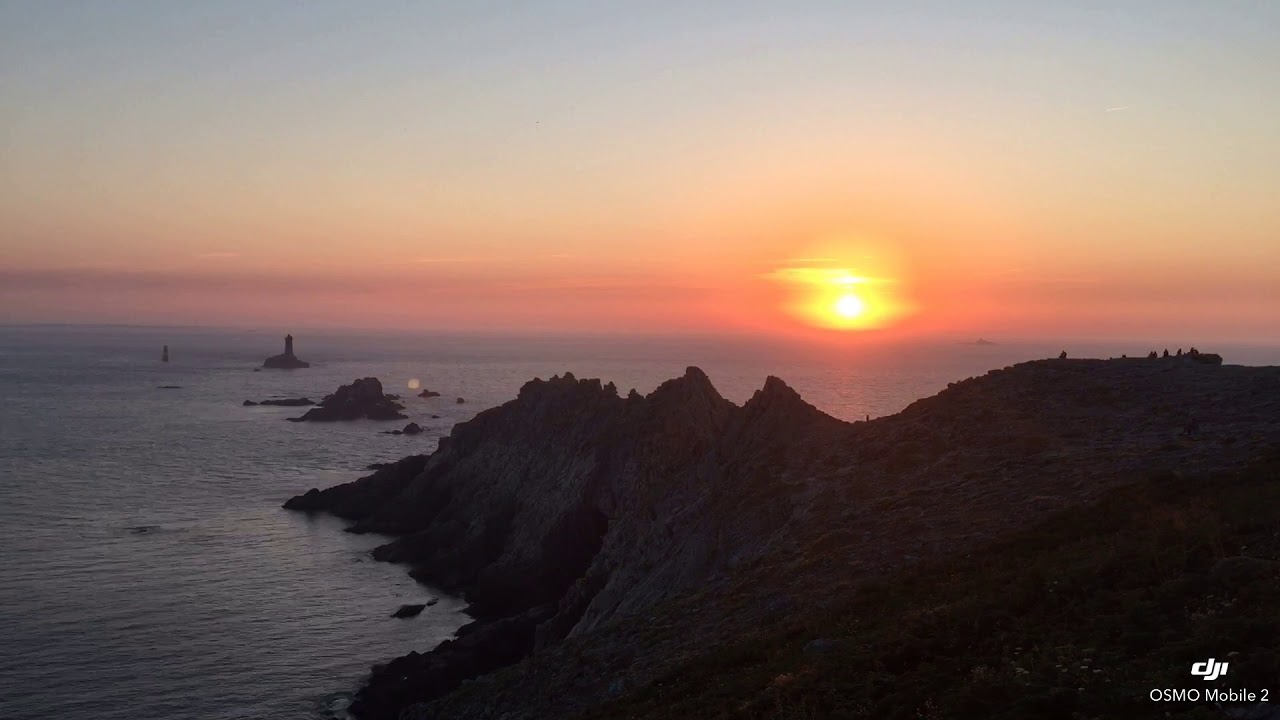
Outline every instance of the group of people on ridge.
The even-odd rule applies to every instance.
[[[1186,354],[1191,357],[1196,357],[1201,353],[1193,346]],[[1152,350],[1147,357],[1149,359],[1155,359],[1159,357],[1156,351]],[[1172,357],[1168,349],[1164,349],[1162,357],[1167,358]],[[1184,353],[1180,347],[1174,356],[1175,357],[1182,357]]]

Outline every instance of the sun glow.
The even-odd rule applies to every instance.
[[[855,249],[826,247],[822,252],[787,261],[785,265],[768,273],[766,277],[782,286],[785,293],[784,309],[805,324],[821,328],[849,331],[880,329],[895,324],[910,313],[910,305],[902,298],[899,279],[902,269],[889,253],[864,245]]]
[[[852,294],[847,294],[839,297],[834,306],[834,312],[841,317],[852,319],[862,315],[866,309],[865,303],[856,295]]]

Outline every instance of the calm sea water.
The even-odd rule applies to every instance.
[[[383,539],[349,535],[338,520],[283,511],[280,503],[297,492],[354,479],[367,464],[431,450],[452,424],[513,397],[524,380],[569,371],[646,392],[691,364],[703,366],[724,396],[741,403],[771,374],[781,376],[821,409],[847,419],[888,414],[961,378],[1021,360],[1056,354],[1058,348],[1032,345],[902,347],[877,350],[820,350],[692,340],[538,339],[297,332],[297,353],[314,367],[299,371],[251,371],[265,356],[279,352],[282,332],[181,329],[0,327],[0,717],[72,720],[283,718],[338,717],[371,663],[434,646],[464,622],[460,601],[411,582],[401,568],[370,561],[368,551]],[[409,414],[429,432],[413,438],[378,434],[400,423],[298,424],[284,422],[297,408],[241,407],[242,400],[305,395],[317,400],[341,384],[370,374],[405,396]],[[1280,363],[1276,349],[1234,348],[1227,359],[1245,364]],[[437,596],[442,601],[412,621],[389,619],[396,606]],[[1143,348],[1074,347],[1073,354],[1135,354]],[[444,396],[428,400],[414,397],[408,386],[415,379]],[[169,344],[172,362],[159,363],[161,345]]]

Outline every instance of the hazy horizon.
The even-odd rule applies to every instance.
[[[1280,365],[1280,342],[1173,336],[1102,337],[1098,336],[1006,336],[1000,335],[899,337],[888,339],[871,334],[766,335],[754,333],[702,331],[619,330],[439,329],[412,327],[230,324],[224,325],[120,323],[0,322],[0,331],[8,332],[10,341],[24,333],[100,334],[117,341],[133,335],[146,338],[146,352],[156,343],[171,345],[177,352],[184,337],[249,336],[256,337],[263,353],[276,351],[285,333],[294,335],[300,354],[313,356],[338,350],[345,353],[358,349],[365,339],[388,343],[388,349],[433,342],[456,343],[458,347],[485,346],[508,348],[513,342],[531,349],[563,348],[575,344],[594,349],[610,348],[618,352],[645,352],[655,348],[667,353],[678,347],[692,353],[687,361],[695,364],[698,353],[760,353],[784,364],[798,358],[823,359],[837,363],[873,357],[889,360],[915,354],[980,347],[979,339],[1001,350],[1040,351],[1042,355],[1027,355],[1018,361],[1054,356],[1063,348],[1074,358],[1140,357],[1149,351],[1197,350],[1222,354],[1227,364]],[[380,349],[363,348],[376,356]]]
[[[961,7],[948,3],[540,3],[536,6],[214,2],[197,5],[0,2],[0,323],[126,324],[554,333],[711,334],[844,343],[991,338],[1074,338],[1275,344],[1280,324],[1280,209],[1273,197],[1280,180],[1278,5],[1243,2],[1078,3],[1057,8],[989,0]]]

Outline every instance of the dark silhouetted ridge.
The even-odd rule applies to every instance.
[[[724,399],[697,367],[642,396],[569,374],[525,383],[514,400],[457,425],[431,456],[409,458],[359,481],[290,499],[288,508],[328,511],[355,520],[354,530],[390,533],[398,537],[375,551],[375,558],[408,564],[415,578],[466,596],[477,619],[452,641],[376,669],[352,708],[362,718],[413,718],[568,717],[655,682],[678,661],[852,593],[863,583],[927,560],[968,552],[1064,509],[1094,502],[1111,490],[1159,473],[1229,472],[1280,446],[1280,370],[1188,362],[1068,360],[1025,363],[959,382],[895,415],[852,425],[824,415],[774,376],[741,407]]]

